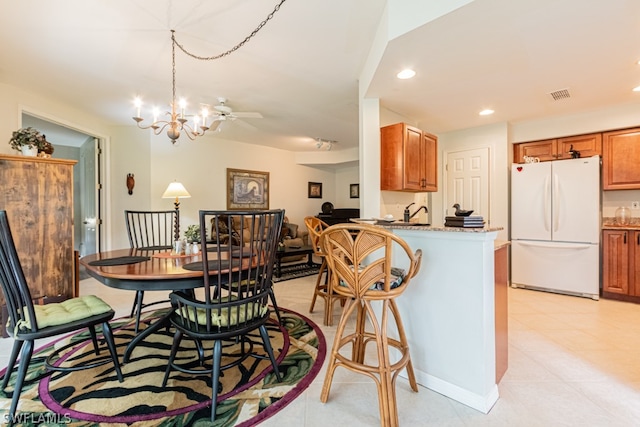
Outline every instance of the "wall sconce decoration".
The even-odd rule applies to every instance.
[[[130,174],[127,174],[126,182],[126,186],[128,190],[128,194],[131,195],[132,195],[135,184],[134,174],[132,173],[128,173]]]

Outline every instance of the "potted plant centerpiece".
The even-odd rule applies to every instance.
[[[201,240],[200,235],[200,229],[199,225],[189,225],[184,233],[188,245],[190,246],[192,254],[196,254],[199,252],[199,248],[198,244]]]
[[[45,137],[38,131],[31,127],[26,127],[13,132],[9,144],[14,150],[21,151],[23,155],[32,156],[37,156],[38,151],[45,148]]]

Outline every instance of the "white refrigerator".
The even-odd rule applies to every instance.
[[[599,261],[600,243],[600,157],[595,157],[524,164],[513,164],[511,172],[511,200],[512,286],[529,288],[599,299],[600,275]]]

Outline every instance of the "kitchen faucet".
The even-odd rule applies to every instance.
[[[411,218],[412,218],[420,212],[420,210],[424,209],[425,213],[429,213],[427,207],[423,205],[418,208],[413,214],[410,214],[409,208],[416,203],[410,203],[410,204],[406,206],[404,210],[403,221],[405,222],[409,222]]]

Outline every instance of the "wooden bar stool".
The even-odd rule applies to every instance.
[[[333,377],[336,367],[342,366],[354,372],[365,374],[377,383],[381,426],[398,426],[398,418],[395,389],[395,382],[400,371],[406,368],[410,385],[414,392],[418,390],[409,352],[408,343],[395,299],[404,292],[410,281],[419,271],[422,254],[420,249],[414,254],[404,240],[383,228],[364,224],[340,224],[329,227],[322,233],[320,241],[331,274],[330,278],[334,292],[347,300],[337,327],[336,334],[321,395],[321,402],[327,402]],[[377,362],[365,361],[366,344],[375,342]],[[388,336],[389,313],[397,326],[398,340]],[[356,327],[353,333],[344,332],[351,315],[356,315]],[[396,263],[409,262],[404,270],[391,267],[392,260]],[[400,355],[391,360],[389,346],[398,350]],[[345,347],[351,347],[351,357],[347,351],[340,352]],[[391,258],[393,249],[397,249],[396,258]],[[370,332],[366,327],[367,323],[373,326]]]
[[[332,326],[333,322],[333,304],[336,299],[342,300],[344,305],[344,297],[339,296],[329,290],[329,272],[325,255],[320,246],[320,236],[325,229],[328,228],[328,224],[316,217],[309,216],[304,218],[305,224],[309,232],[309,240],[316,256],[322,259],[321,266],[319,270],[310,307],[309,312],[313,312],[317,296],[325,300],[324,325],[328,326]],[[323,274],[326,270],[327,275],[324,281],[322,279]]]

